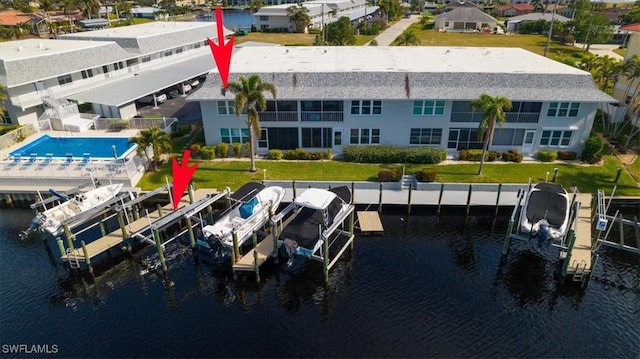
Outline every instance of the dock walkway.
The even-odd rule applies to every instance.
[[[582,270],[591,271],[592,262],[592,240],[591,206],[592,198],[592,194],[586,193],[580,193],[576,195],[576,201],[581,203],[576,220],[575,233],[576,239],[571,254],[570,262],[567,268],[567,274],[573,274],[578,273]]]
[[[87,253],[90,259],[118,245],[123,244],[124,238],[121,228],[109,233],[104,236],[86,244]],[[127,231],[130,233],[138,233],[145,230],[155,221],[163,217],[155,210],[148,212],[146,216],[141,217],[137,220],[126,224]],[[64,261],[85,262],[85,256],[82,248],[75,248],[77,249],[68,250],[67,254],[60,257]],[[198,201],[206,196],[215,192],[215,189],[199,189],[194,191],[193,202]],[[179,203],[178,208],[182,208],[191,204],[188,194],[181,198]],[[171,203],[170,203],[161,208],[164,215],[173,211]]]

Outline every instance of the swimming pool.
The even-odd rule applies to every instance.
[[[45,158],[48,154],[52,154],[54,158],[65,158],[69,153],[75,158],[83,158],[85,153],[89,153],[92,159],[114,159],[114,151],[112,146],[115,146],[115,152],[119,158],[125,157],[135,149],[137,145],[129,142],[129,139],[125,137],[53,137],[45,135],[10,153],[10,157],[19,156],[30,156],[35,153],[37,158]]]

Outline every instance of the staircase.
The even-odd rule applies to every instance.
[[[407,189],[411,188],[412,189],[417,189],[417,186],[418,182],[414,175],[403,175],[401,181],[401,188],[403,189]]]

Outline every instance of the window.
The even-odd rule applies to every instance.
[[[355,100],[351,102],[351,115],[380,115],[382,111],[382,105],[380,100]]]
[[[165,50],[164,56],[167,57],[171,56],[173,54],[172,50],[167,50],[166,52]]]
[[[331,128],[301,128],[302,142],[302,147],[331,148]]]
[[[105,65],[103,66],[102,67],[103,73],[106,74],[110,72],[110,68],[109,65]]]
[[[262,21],[269,21],[269,17],[267,16],[259,16],[259,20]]]
[[[60,86],[68,84],[73,82],[72,79],[71,75],[67,74],[67,75],[58,76],[58,82]]]
[[[543,130],[542,135],[540,141],[540,146],[553,146],[568,147],[570,144],[573,131],[559,130]]]
[[[410,131],[410,139],[409,143],[416,145],[440,145],[442,137],[442,129],[420,128],[412,128]]]
[[[221,128],[220,131],[221,137],[221,141],[229,144],[236,143],[249,143],[249,133],[247,128]]]
[[[124,68],[123,62],[117,62],[113,64],[114,71],[115,70],[120,70]],[[137,64],[137,59],[135,59],[135,64]]]
[[[519,146],[523,144],[525,129],[509,129],[497,128],[494,132],[492,142],[493,145],[502,146]]]
[[[445,100],[418,100],[413,102],[413,115],[444,115]]]
[[[260,134],[260,136],[257,142],[258,142],[258,147],[261,148],[268,148],[268,136],[267,132],[268,132],[266,128],[262,128]]]
[[[151,56],[149,55],[142,57],[142,63],[146,63],[151,61]]]
[[[449,130],[449,134],[447,148],[460,150],[463,149],[482,149],[483,142],[478,139],[478,132],[477,128],[460,128],[456,129],[454,128]]]
[[[181,47],[175,49],[175,54],[178,54],[183,52],[183,48]]]
[[[549,104],[549,108],[546,116],[553,117],[575,117],[577,116],[580,105],[579,103],[559,102],[553,102]]]
[[[90,78],[93,77],[93,73],[92,69],[87,69],[89,70],[85,70],[81,71],[82,77],[84,79]]]
[[[380,144],[380,129],[350,129],[350,144]]]
[[[235,101],[217,101],[218,114],[221,115],[235,115]]]

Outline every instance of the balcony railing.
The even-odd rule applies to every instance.
[[[307,112],[303,111],[301,114],[301,121],[305,121],[328,122],[343,122],[343,112],[313,112],[309,111]]]
[[[272,111],[266,112],[259,112],[259,117],[261,122],[298,122],[298,117],[297,112],[270,112]]]
[[[538,113],[507,113],[506,118],[506,122],[515,123],[538,123],[540,114]]]

